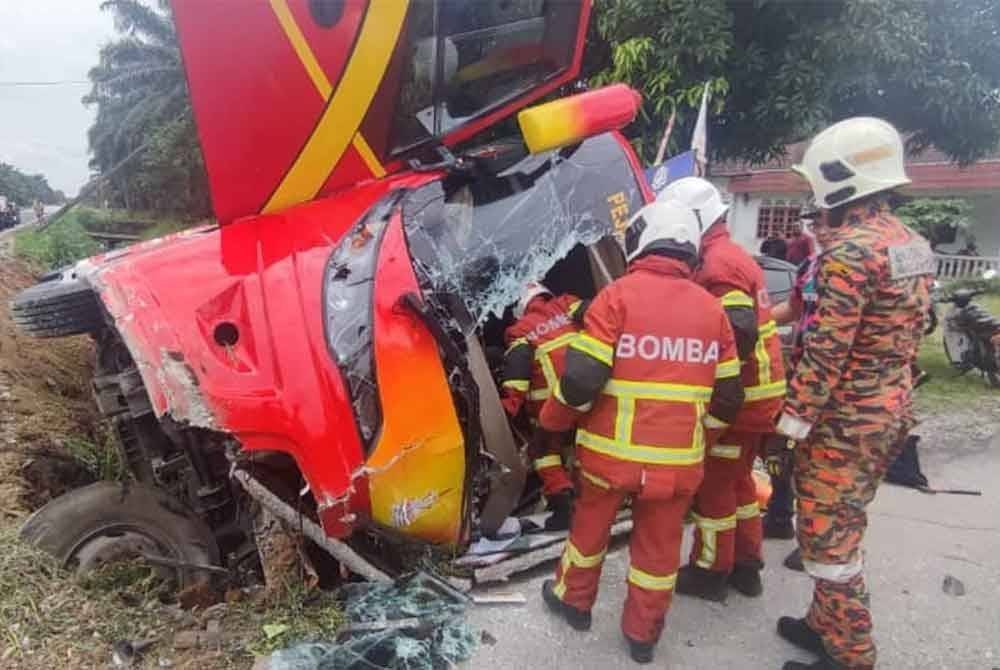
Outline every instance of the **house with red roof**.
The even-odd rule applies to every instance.
[[[741,163],[723,163],[710,166],[710,178],[731,202],[729,220],[732,236],[749,250],[758,251],[763,240],[773,236],[788,238],[797,234],[799,213],[809,197],[808,184],[788,168],[801,158],[808,143],[800,142],[786,147],[785,156],[757,166]],[[930,148],[920,153],[906,156],[906,170],[913,183],[901,190],[903,195],[914,197],[960,197],[968,200],[974,207],[974,223],[951,244],[938,247],[940,253],[954,253],[965,247],[972,235],[980,255],[987,257],[1000,257],[1000,150],[972,165],[960,167],[938,150]]]

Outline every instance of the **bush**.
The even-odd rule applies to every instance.
[[[49,269],[55,269],[69,265],[99,252],[100,246],[97,241],[90,237],[80,221],[80,213],[72,210],[54,224],[42,230],[29,230],[18,233],[15,237],[14,251],[16,255],[26,258]]]
[[[994,295],[1000,295],[1000,276],[987,280],[976,278],[961,279],[943,282],[943,287],[945,294],[960,289],[983,289],[987,294]]]

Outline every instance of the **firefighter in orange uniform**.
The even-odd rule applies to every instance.
[[[552,397],[544,404],[540,419],[543,428],[559,432],[577,425],[578,491],[571,530],[555,579],[545,582],[542,593],[547,606],[578,630],[588,630],[611,526],[626,497],[631,497],[633,524],[627,594],[621,624],[634,661],[650,663],[671,601],[679,563],[683,521],[702,478],[704,453],[715,432],[706,426],[723,426],[735,417],[743,400],[735,342],[726,315],[716,299],[690,280],[698,256],[699,232],[694,212],[675,203],[653,203],[638,211],[626,232],[627,273],[599,293],[586,311],[583,329],[566,354],[566,369]]]
[[[506,350],[502,380],[502,402],[509,415],[517,416],[524,407],[533,425],[534,433],[530,448],[535,470],[542,481],[544,494],[553,513],[546,522],[546,530],[564,530],[568,529],[572,503],[573,484],[562,462],[563,433],[548,433],[537,424],[539,411],[563,372],[566,350],[578,331],[586,304],[577,297],[567,293],[556,298],[542,283],[530,282],[525,287],[513,314],[517,321],[505,331]]]
[[[676,592],[716,601],[725,600],[730,585],[747,596],[756,597],[762,593],[762,524],[751,470],[766,435],[773,433],[786,388],[779,335],[772,316],[763,272],[750,255],[731,240],[725,216],[728,208],[713,185],[702,178],[688,177],[670,184],[658,199],[678,202],[696,211],[702,225],[701,264],[693,279],[719,300],[733,328],[739,354],[745,402],[738,415],[705,456],[705,479],[695,499],[695,541],[689,566],[680,569]]]

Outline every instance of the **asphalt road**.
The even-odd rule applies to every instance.
[[[929,495],[890,485],[883,486],[870,510],[870,526],[866,542],[867,565],[881,669],[1000,670],[1000,434],[925,457],[924,469],[934,486],[982,489],[984,496]],[[803,615],[811,593],[809,577],[783,569],[781,561],[795,543],[770,540],[766,542],[765,595],[751,600],[733,592],[725,605],[707,603],[681,596],[675,597],[653,667],[676,670],[722,668],[746,670],[778,669],[786,659],[813,660],[776,636],[773,629],[778,615]],[[605,566],[591,633],[576,633],[546,611],[540,597],[541,582],[551,576],[552,566],[495,589],[525,593],[528,605],[479,607],[472,614],[472,623],[490,633],[498,642],[480,649],[467,667],[526,670],[530,668],[589,670],[632,666],[618,628],[627,564],[627,548],[610,552]],[[960,597],[946,595],[941,588],[946,574],[963,581],[967,594]],[[1000,416],[982,418],[1000,426]],[[690,551],[688,536],[683,555]]]

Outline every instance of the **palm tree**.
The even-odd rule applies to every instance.
[[[91,167],[100,173],[106,172],[145,145],[163,128],[179,121],[192,128],[190,101],[175,30],[166,0],[158,0],[155,8],[138,0],[105,0],[100,8],[114,13],[116,29],[122,36],[101,48],[98,64],[88,72],[93,86],[82,102],[98,106],[96,120],[87,134],[92,154]],[[109,180],[126,207],[147,207],[151,202],[149,196],[137,191],[139,167],[117,172]],[[192,156],[182,157],[182,161],[201,161],[196,150]]]

